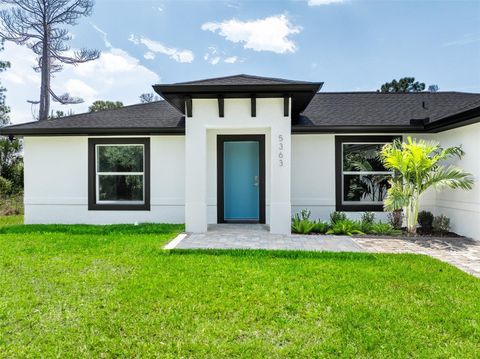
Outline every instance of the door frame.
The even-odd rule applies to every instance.
[[[217,223],[226,223],[231,222],[242,223],[242,221],[233,221],[225,220],[224,215],[224,143],[231,141],[259,141],[259,219],[258,223],[265,224],[265,166],[265,135],[251,134],[246,134],[244,135],[217,135]],[[246,223],[252,223],[247,221]]]

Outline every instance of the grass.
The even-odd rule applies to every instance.
[[[18,225],[23,224],[23,216],[21,215],[14,215],[10,216],[0,216],[0,230],[4,228],[2,227],[13,225]]]
[[[163,251],[162,246],[182,230],[181,226],[164,225],[124,226],[22,226],[11,224],[0,229],[0,357],[295,357],[475,357],[480,355],[480,281],[446,264],[425,256],[372,254],[259,251]]]

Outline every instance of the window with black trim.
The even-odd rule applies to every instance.
[[[388,180],[393,176],[393,172],[385,169],[379,156],[379,152],[384,144],[393,142],[393,140],[399,136],[336,136],[335,140],[336,144],[336,209],[339,211],[383,211],[383,201],[386,195],[389,185]]]
[[[150,138],[90,138],[89,143],[89,209],[94,210],[150,210]]]

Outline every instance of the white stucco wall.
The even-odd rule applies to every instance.
[[[184,136],[151,136],[151,211],[88,211],[88,137],[26,137],[24,143],[25,165],[25,223],[91,223],[95,224],[149,222],[184,223],[185,185],[185,168],[184,164],[185,154],[185,141]]]
[[[225,118],[218,118],[218,106],[216,100],[194,100],[194,117],[187,119],[187,131],[193,135],[190,145],[184,136],[151,136],[151,211],[88,211],[88,137],[25,137],[25,223],[113,223],[158,222],[185,223],[186,191],[189,187],[194,200],[192,214],[203,225],[217,222],[216,173],[216,135],[221,134],[264,134],[266,139],[266,222],[271,224],[272,204],[275,208],[277,221],[274,225],[278,232],[288,232],[290,224],[290,215],[306,208],[311,210],[313,218],[328,219],[329,214],[335,210],[335,134],[292,135],[290,144],[290,118],[283,116],[283,99],[257,99],[257,118],[250,117],[250,101],[246,99],[225,100]],[[430,191],[422,196],[422,209],[431,211],[437,215],[442,213],[451,218],[452,228],[455,232],[480,240],[480,123],[435,134],[410,136],[438,140],[443,147],[461,145],[467,155],[455,164],[474,175],[476,185],[472,191],[448,190],[441,192]],[[284,145],[284,167],[278,166],[277,138],[279,134],[286,134]],[[362,213],[349,212],[349,217],[356,218]],[[384,214],[378,212],[377,218],[385,219]],[[187,158],[192,166],[187,169]],[[190,147],[191,156],[187,156]]]
[[[292,214],[299,212],[303,209],[309,209],[312,213],[312,218],[325,220],[329,218],[329,214],[335,210],[335,136],[332,134],[325,134],[305,135],[292,135],[292,190]]]
[[[250,99],[224,99],[224,117],[219,117],[218,108],[218,103],[216,99],[193,99],[192,116],[186,119],[186,223],[187,231],[196,232],[203,232],[207,230],[207,223],[217,223],[216,206],[217,202],[216,193],[216,134],[264,134],[266,142],[266,222],[270,224],[270,230],[274,233],[289,233],[291,209],[290,198],[290,143],[291,121],[290,116],[284,116],[283,98],[257,98],[256,103],[256,117],[251,117],[251,104]],[[281,134],[283,138],[283,166],[279,166],[278,159],[278,138]]]
[[[454,161],[453,164],[464,170],[469,172],[473,175],[475,182],[474,188],[470,191],[464,191],[459,189],[453,190],[449,189],[436,193],[436,214],[442,213],[451,218],[452,228],[454,232],[461,234],[480,240],[480,123],[476,123],[471,125],[439,133],[434,136],[440,143],[442,147],[456,146],[461,145],[466,154],[463,159]]]

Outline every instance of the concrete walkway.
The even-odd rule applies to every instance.
[[[208,249],[255,249],[288,250],[326,251],[339,252],[345,251],[352,252],[360,252],[364,251],[360,245],[347,236],[334,236],[294,235],[294,236],[270,234],[267,226],[255,224],[219,224],[217,225],[210,225],[207,233],[199,234],[189,234],[181,241],[177,244],[175,248],[191,249],[199,248]]]
[[[203,234],[183,234],[177,239],[169,243],[166,248],[199,249],[252,249],[320,251],[343,252],[399,253],[425,254],[453,265],[464,271],[480,278],[480,242],[464,238],[397,239],[393,238],[361,237],[354,238],[346,236],[312,235],[277,235],[269,233],[268,226],[255,224],[220,224],[209,226],[208,232]]]

